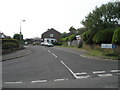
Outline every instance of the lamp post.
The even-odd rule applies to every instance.
[[[21,31],[22,27],[22,22],[25,22],[25,20],[21,20],[20,23],[20,49],[22,49],[22,35]]]

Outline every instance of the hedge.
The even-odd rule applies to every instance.
[[[93,42],[93,36],[95,35],[96,31],[93,31],[89,30],[85,32],[82,34],[83,41],[88,44],[92,44]]]
[[[99,31],[95,34],[93,38],[93,42],[97,44],[106,43],[111,43],[112,42],[112,38],[114,31],[115,30],[103,30]]]
[[[112,40],[113,43],[118,44],[120,45],[120,28],[118,29],[116,29],[113,35]]]
[[[2,49],[12,49],[17,47],[17,44],[13,42],[6,42],[2,44]]]

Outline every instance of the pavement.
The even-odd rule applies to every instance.
[[[11,60],[13,59],[22,57],[27,55],[31,53],[31,49],[30,46],[25,46],[24,45],[25,49],[16,51],[13,52],[8,54],[2,55],[2,61]]]

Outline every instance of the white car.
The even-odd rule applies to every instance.
[[[53,44],[49,42],[43,42],[42,41],[41,46],[53,47]]]

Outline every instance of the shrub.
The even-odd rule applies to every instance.
[[[113,43],[118,44],[120,45],[120,28],[118,29],[116,29],[113,35],[112,40]]]
[[[112,38],[114,31],[115,30],[100,30],[102,31],[98,31],[95,35],[94,34],[93,41],[98,44],[105,43],[111,43],[112,42]]]
[[[94,43],[93,42],[93,36],[95,35],[96,31],[93,31],[89,30],[85,32],[82,34],[83,41],[85,41],[85,43],[90,44]]]
[[[53,45],[62,45],[62,43],[60,42],[52,42]]]
[[[67,42],[69,38],[70,37],[64,37],[66,38],[61,38],[60,41],[63,42]]]
[[[17,47],[16,43],[12,42],[6,42],[2,44],[2,49],[12,49]]]
[[[71,41],[76,40],[76,36],[77,35],[73,34],[69,36],[69,41]]]

